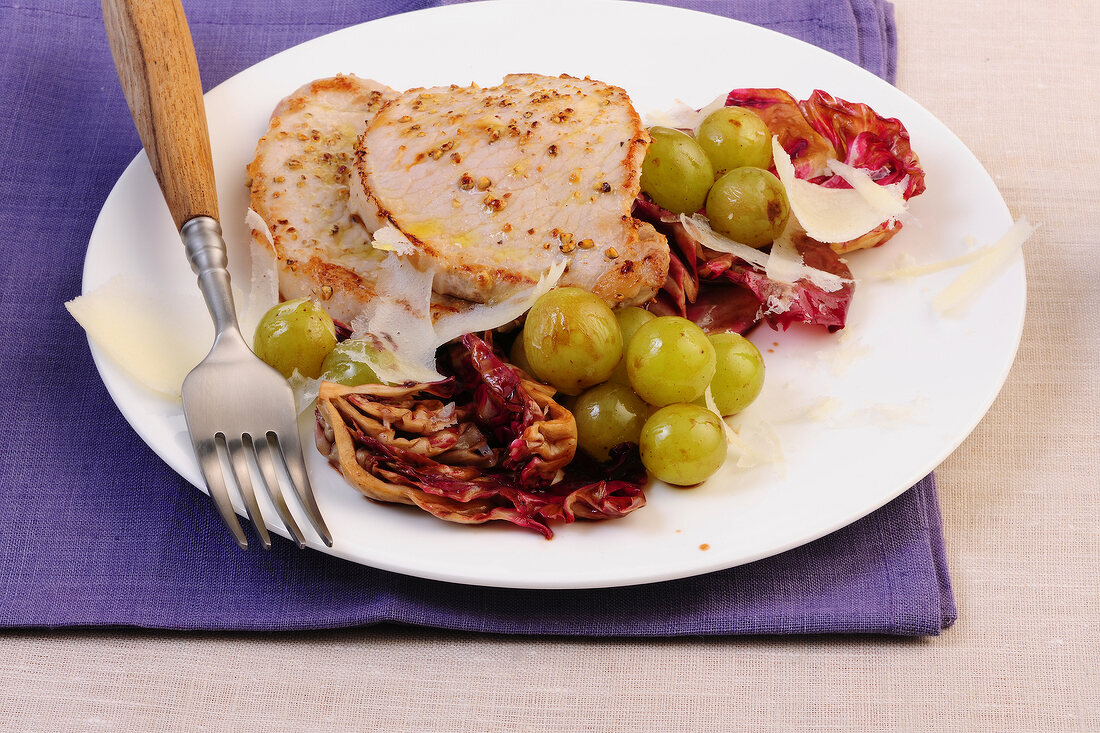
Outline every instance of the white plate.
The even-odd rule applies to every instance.
[[[995,398],[1012,363],[1021,333],[1026,297],[1021,257],[959,318],[941,317],[931,307],[931,297],[955,277],[954,272],[897,282],[859,282],[844,337],[802,327],[778,334],[763,326],[752,335],[767,357],[767,385],[751,412],[772,424],[784,455],[781,462],[741,471],[728,467],[701,487],[687,491],[653,485],[646,507],[620,520],[557,526],[553,542],[507,525],[472,527],[449,524],[407,508],[367,502],[312,450],[307,450],[320,505],[337,541],[330,553],[364,564],[426,578],[502,587],[574,588],[628,585],[683,577],[738,565],[801,545],[855,521],[891,500],[936,467],[973,429]],[[245,166],[277,100],[308,80],[341,72],[375,78],[397,88],[453,83],[494,84],[507,72],[588,75],[626,88],[641,111],[669,108],[676,98],[700,106],[734,87],[780,87],[803,99],[816,87],[903,120],[927,174],[928,191],[911,202],[914,221],[884,248],[850,256],[855,275],[888,269],[906,252],[923,262],[940,260],[966,252],[965,236],[993,242],[1012,221],[990,176],[961,142],[926,110],[874,75],[817,48],[767,30],[709,15],[641,3],[572,0],[568,2],[466,4],[395,16],[343,30],[285,51],[233,77],[205,95],[223,220],[237,283],[247,283]],[[123,173],[106,202],[91,238],[84,271],[85,293],[121,272],[135,273],[170,291],[189,292],[194,282],[143,153]],[[180,407],[151,396],[94,348],[94,358],[109,392],[136,431],[175,470],[199,487],[199,473],[184,431]],[[303,423],[306,445],[312,445],[308,424]]]

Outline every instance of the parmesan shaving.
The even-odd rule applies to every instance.
[[[560,279],[569,263],[569,259],[563,258],[550,267],[540,278],[536,285],[514,294],[494,304],[482,304],[474,305],[464,311],[440,318],[435,324],[435,346],[437,347],[467,333],[490,330],[507,324],[523,315],[539,297],[551,289]]]
[[[725,237],[714,231],[705,217],[699,214],[694,214],[689,217],[681,213],[679,220],[687,232],[704,246],[715,251],[732,254],[757,267],[766,268],[768,260],[768,254],[749,246]]]
[[[372,236],[372,245],[374,249],[390,252],[394,252],[400,255],[409,255],[415,253],[416,249],[404,234],[393,226],[383,226],[374,232]]]
[[[733,464],[738,468],[745,469],[768,463],[782,463],[783,457],[778,437],[770,425],[756,417],[748,416],[743,412],[725,419],[719,411],[710,386],[704,391],[704,402],[708,410],[717,415],[725,433],[727,444],[735,458]]]
[[[780,145],[777,137],[773,135],[772,142],[774,164],[788,195],[792,213],[811,238],[824,243],[838,243],[850,241],[869,232],[885,222],[896,220],[906,209],[901,192],[903,185],[880,186],[872,181],[865,172],[835,161],[828,161],[838,174],[855,187],[851,189],[831,189],[797,178],[790,157]]]
[[[816,285],[826,292],[834,292],[852,281],[838,275],[805,265],[801,256],[795,248],[792,238],[795,224],[791,222],[772,246],[771,255],[723,236],[713,230],[706,218],[696,213],[690,217],[681,214],[679,218],[687,233],[709,249],[734,255],[754,266],[764,269],[769,278],[776,282],[790,284],[803,279]],[[782,310],[769,310],[774,313],[782,312],[787,309],[782,304],[776,303]]]
[[[435,367],[435,353],[438,347],[466,333],[493,329],[511,322],[527,311],[536,299],[549,290],[560,280],[568,264],[567,258],[560,260],[541,276],[536,285],[493,304],[474,305],[462,312],[442,317],[433,325],[431,314],[433,271],[421,271],[408,259],[392,252],[381,261],[379,275],[376,279],[377,292],[363,311],[351,321],[352,337],[369,340],[373,348],[366,351],[364,359],[380,380],[388,384],[398,384],[410,381],[432,382],[444,379]]]
[[[293,393],[296,406],[297,414],[300,415],[313,406],[318,396],[321,380],[303,376],[296,368],[288,380]]]
[[[735,467],[747,469],[767,464],[783,465],[784,457],[778,436],[770,424],[756,416],[752,410],[747,410],[724,420],[735,436],[731,446],[737,453]]]
[[[420,271],[410,260],[391,253],[380,262],[376,295],[350,324],[353,338],[373,337],[380,350],[388,356],[377,364],[369,362],[379,379],[388,383],[401,383],[407,381],[429,382],[442,380],[443,376],[435,370],[435,333],[432,323],[430,305],[434,275],[432,270]]]
[[[981,289],[1006,267],[1035,229],[1024,216],[1017,220],[999,241],[976,251],[979,255],[973,263],[953,282],[933,298],[933,305],[938,312],[945,315],[958,315],[976,298]]]
[[[250,207],[247,207],[245,217],[245,224],[251,231],[260,233],[274,251],[274,241],[273,236],[266,222],[259,213]]]
[[[904,425],[922,421],[918,419],[918,413],[923,409],[922,398],[913,403],[899,405],[883,403],[875,403],[853,413],[852,417],[866,422],[874,426],[885,429],[889,429]]]
[[[675,100],[675,106],[666,110],[658,110],[647,112],[645,116],[645,127],[660,126],[696,131],[704,119],[714,111],[725,106],[727,95],[720,95],[705,106],[698,110],[680,100]]]
[[[802,271],[806,269],[802,255],[797,250],[789,234],[790,223],[783,233],[773,242],[766,266],[766,273],[769,279],[780,283],[792,284],[802,277]],[[840,288],[839,283],[835,289]]]
[[[890,270],[869,273],[866,278],[876,280],[894,280],[914,278],[943,271],[981,260],[990,256],[991,250],[1000,245],[1001,242],[974,249],[976,240],[968,234],[966,241],[969,251],[959,256],[935,262],[918,264],[912,254],[906,253],[900,257],[896,266]],[[1027,232],[1025,239],[1029,237],[1034,228]],[[1012,246],[1019,247],[1024,243],[1022,239],[1018,244]],[[1022,223],[1026,224],[1027,220],[1021,219]]]
[[[855,339],[854,332],[845,330],[843,334],[834,340],[830,347],[817,351],[817,357],[821,362],[829,364],[834,376],[843,376],[848,372],[852,365],[870,353],[871,349],[862,342]]]
[[[936,262],[918,264],[913,256],[907,252],[899,258],[898,265],[890,270],[869,273],[866,277],[873,280],[897,280],[914,278],[946,270],[976,261],[986,254],[986,248],[980,248],[956,257]]]
[[[705,388],[704,397],[704,402],[707,408],[718,417],[721,424],[727,440],[727,444],[735,444],[738,439],[736,435],[727,423],[718,408],[710,385]]]
[[[271,233],[266,224],[253,209],[249,208],[246,214],[246,225],[265,236],[272,248],[255,245],[250,248],[250,290],[243,298],[244,307],[239,309],[240,315],[239,322],[241,331],[248,346],[252,346],[256,328],[265,313],[279,301],[279,290],[277,262]]]
[[[136,381],[161,396],[178,400],[185,375],[204,358],[213,340],[213,326],[197,290],[187,293],[168,293],[156,291],[145,282],[129,275],[119,275],[92,291],[65,303],[67,310],[86,331],[90,340]]]
[[[859,193],[870,206],[883,214],[889,219],[896,219],[906,212],[907,208],[903,194],[908,184],[908,176],[897,182],[883,186],[875,182],[864,169],[853,167],[831,158],[827,163],[829,170],[840,177]]]
[[[825,397],[817,401],[808,407],[805,413],[806,419],[816,422],[825,422],[832,419],[839,411],[842,402],[837,397]]]

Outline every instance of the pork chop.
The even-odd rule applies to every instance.
[[[667,241],[650,226],[631,218],[631,206],[639,192],[640,167],[650,139],[625,90],[591,79],[520,74],[507,76],[501,85],[489,88],[452,86],[410,90],[391,99],[375,114],[358,141],[351,187],[352,206],[370,231],[388,225],[396,228],[436,271],[434,291],[477,302],[489,302],[530,286],[562,255],[572,259],[560,283],[590,289],[613,306],[645,303],[665,281],[669,259]]]
[[[278,262],[280,294],[286,299],[311,296],[321,301],[333,318],[348,324],[374,295],[374,272],[384,253],[373,250],[370,235],[348,207],[348,179],[353,165],[355,141],[375,113],[398,92],[378,83],[347,74],[309,82],[281,101],[271,115],[269,128],[257,145],[255,157],[249,167],[252,209],[259,215],[268,232],[251,216],[249,221],[254,246],[273,249]]]

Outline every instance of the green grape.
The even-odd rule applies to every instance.
[[[631,306],[618,309],[614,311],[619,324],[623,342],[624,357],[616,367],[608,381],[614,382],[629,386],[629,379],[626,367],[625,353],[631,340],[638,329],[645,323],[656,318],[653,314],[639,307]]]
[[[295,370],[307,377],[316,378],[321,374],[323,361],[336,345],[335,329],[333,321],[323,308],[306,297],[277,304],[262,317],[255,332],[253,349],[257,356],[289,378]]]
[[[717,414],[693,404],[677,403],[661,408],[646,421],[640,436],[641,461],[652,476],[673,485],[686,486],[700,483],[715,473],[725,460],[728,447],[724,431]]]
[[[511,364],[518,367],[529,375],[534,376],[534,372],[527,358],[523,342],[523,330],[521,329],[514,340],[509,352],[509,360]]]
[[[576,395],[587,387],[606,381],[622,357],[622,338],[616,318],[610,308],[599,297],[579,288],[568,287],[553,289],[541,296],[529,310],[523,332],[523,349],[535,376],[567,394]]]
[[[738,242],[755,247],[761,247],[770,243],[782,233],[788,221],[790,210],[789,202],[783,185],[775,175],[761,168],[741,167],[730,171],[714,183],[706,201],[706,213],[712,228]]]
[[[577,397],[571,409],[576,421],[579,447],[599,461],[608,461],[611,448],[626,442],[637,443],[643,426],[648,416],[649,408],[628,386],[609,382],[591,388]]]
[[[348,339],[336,345],[332,352],[327,356],[322,364],[322,379],[348,386],[358,386],[364,384],[376,384],[380,381],[370,363],[371,357],[376,358],[377,351],[370,343],[360,339]]]
[[[724,416],[735,414],[749,406],[761,392],[764,382],[765,368],[761,354],[753,343],[736,333],[719,333],[708,336],[716,351],[716,371],[711,384],[712,395],[719,412]]]
[[[746,108],[731,106],[716,110],[705,118],[696,131],[696,139],[710,160],[718,177],[733,169],[746,166],[768,169],[772,163],[771,137],[767,126],[757,114]]]
[[[652,140],[643,161],[640,183],[642,190],[658,205],[675,213],[691,213],[700,210],[704,205],[709,190],[714,180],[713,168],[705,152],[692,137],[680,131],[665,127],[654,127],[649,130]]]
[[[627,369],[630,383],[636,393],[651,405],[662,406],[677,402],[691,402],[704,393],[715,373],[715,350],[703,331],[689,319],[673,316],[662,316],[643,324],[634,335],[626,352]]]

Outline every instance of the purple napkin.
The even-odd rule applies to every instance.
[[[857,632],[934,635],[956,619],[932,476],[874,514],[810,545],[746,566],[679,581],[610,590],[520,591],[459,586],[387,573],[297,548],[278,538],[272,552],[237,550],[210,501],[172,472],[131,430],[112,403],[93,367],[82,331],[61,306],[78,293],[84,252],[97,213],[119,174],[141,148],[117,83],[97,5],[73,0],[33,0],[0,7],[0,144],[0,218],[5,260],[0,298],[0,627],[123,625],[175,629],[306,629],[394,622],[487,632],[616,636],[704,634]],[[354,23],[439,4],[430,0],[387,0],[370,3],[309,4],[283,0],[185,1],[204,81],[209,86],[295,43]],[[892,7],[881,0],[686,0],[675,4],[741,19],[804,39],[893,80],[896,54]]]

